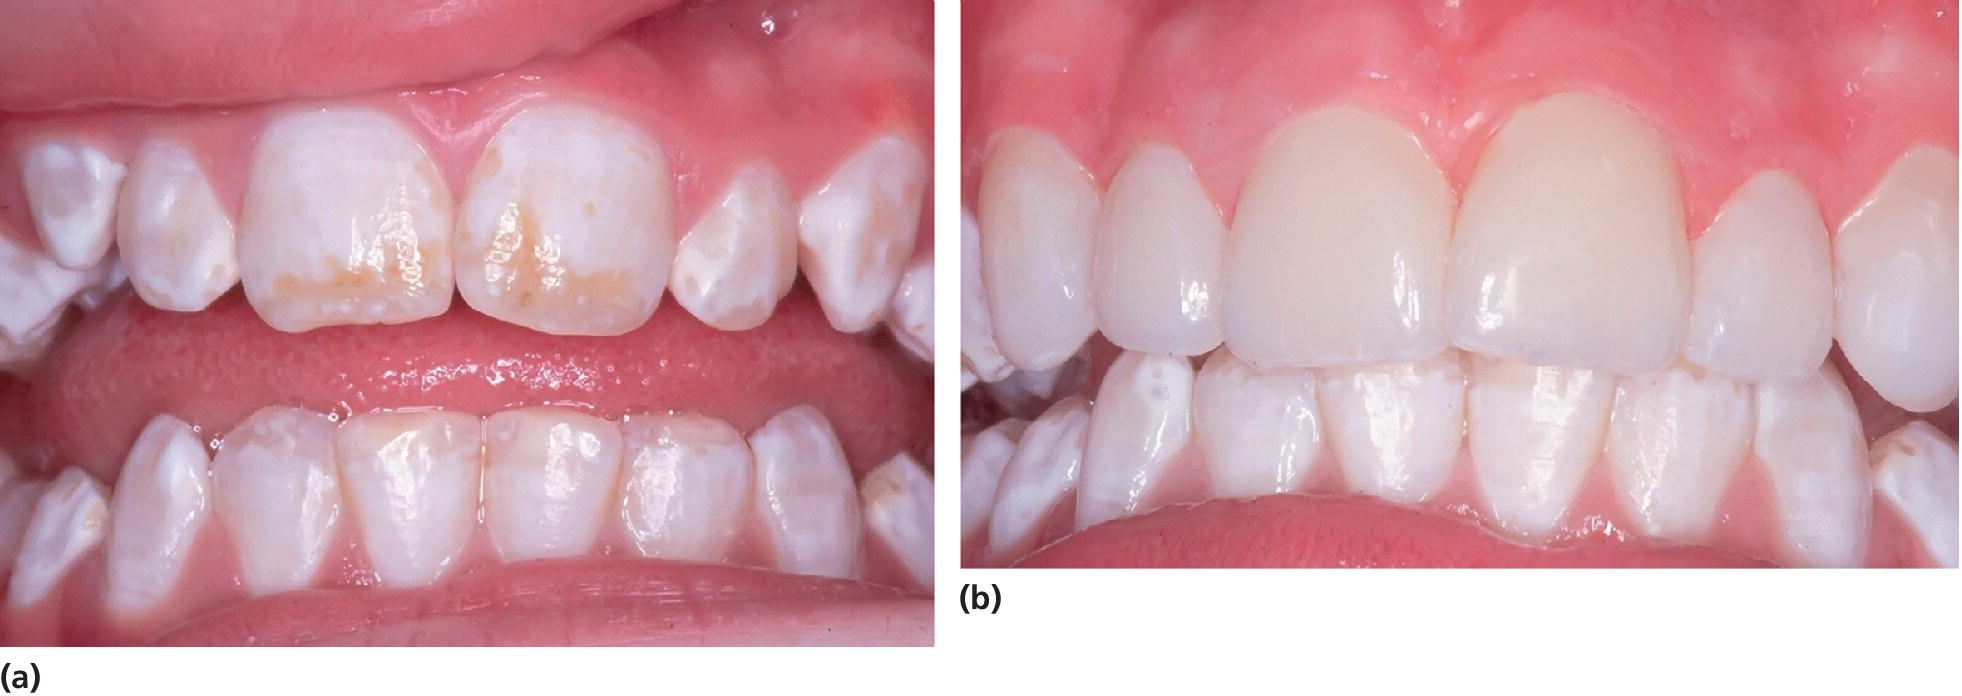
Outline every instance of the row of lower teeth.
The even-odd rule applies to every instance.
[[[167,414],[152,420],[132,447],[111,498],[86,472],[69,467],[50,482],[17,479],[10,467],[0,478],[0,573],[13,567],[7,602],[17,608],[42,601],[92,548],[106,543],[105,606],[118,613],[137,614],[165,603],[191,558],[193,543],[213,517],[228,532],[245,591],[255,596],[314,586],[344,526],[351,525],[377,585],[413,588],[439,582],[459,565],[480,525],[500,561],[578,556],[606,551],[618,537],[618,552],[653,558],[713,563],[750,562],[788,572],[858,579],[865,565],[861,538],[898,560],[910,582],[924,589],[931,581],[931,480],[922,468],[902,453],[856,483],[829,423],[812,407],[785,409],[746,438],[722,421],[689,414],[636,414],[617,423],[568,409],[536,406],[484,417],[442,410],[377,412],[337,422],[326,414],[286,407],[263,408],[224,435],[214,459],[191,426]]]

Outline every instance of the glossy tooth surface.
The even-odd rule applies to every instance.
[[[474,415],[443,411],[376,412],[352,417],[335,433],[335,450],[347,502],[380,585],[393,587],[416,587],[433,583],[456,561],[476,524],[482,462],[482,421]]]
[[[1464,443],[1466,376],[1463,353],[1449,349],[1424,361],[1352,369],[1328,368],[1317,371],[1320,402],[1328,439],[1351,490],[1397,503],[1414,504],[1430,499],[1448,482],[1453,465]]]
[[[933,256],[923,256],[909,264],[892,299],[887,321],[896,342],[916,357],[929,363],[933,362]]]
[[[1197,441],[1205,457],[1214,498],[1251,498],[1263,495],[1297,491],[1320,456],[1323,441],[1321,418],[1316,402],[1315,375],[1307,368],[1255,366],[1242,361],[1228,350],[1216,350],[1205,362],[1193,383],[1192,418]]]
[[[1178,150],[1160,143],[1146,143],[1137,147],[1114,175],[1105,194],[1094,237],[1092,288],[1098,328],[1112,343],[1128,350],[1186,355],[1203,354],[1221,343],[1219,316],[1221,262],[1226,235],[1220,212],[1207,194],[1191,163]]]
[[[927,163],[918,146],[897,136],[885,135],[870,142],[840,164],[821,187],[800,202],[798,225],[799,257],[801,267],[832,327],[842,332],[856,332],[871,328],[882,316],[916,244],[927,180]]]
[[[1139,512],[1150,503],[1155,487],[1161,484],[1166,467],[1190,440],[1194,373],[1189,361],[1181,356],[1126,352],[1113,363],[1100,386],[1088,429],[1076,515],[1078,529]]]
[[[86,269],[98,264],[108,251],[112,238],[111,224],[118,192],[126,171],[125,167],[100,149],[80,142],[57,140],[29,145],[21,155],[21,184],[26,196],[27,205],[49,255],[65,268]]]
[[[1914,412],[1934,411],[1956,400],[1958,390],[1957,157],[1952,153],[1923,145],[1902,155],[1860,206],[1842,224],[1833,239],[1837,290],[1835,334],[1849,363],[1886,400]]]
[[[35,480],[15,480],[0,487],[0,577],[8,577],[12,570],[30,518],[36,504],[48,486],[46,482]]]
[[[1833,275],[1828,238],[1815,201],[1805,187],[1790,171],[1774,170],[1756,173],[1727,200],[1707,230],[1693,244],[1694,281],[1688,333],[1682,356],[1698,365],[1743,381],[1802,379],[1823,363],[1832,341]]]
[[[1100,197],[1088,173],[1053,136],[1025,128],[1012,128],[996,134],[985,163],[978,191],[982,278],[988,309],[993,319],[993,338],[1002,355],[1019,370],[1040,370],[1055,367],[1072,356],[1095,329],[1090,279],[1094,233]]]
[[[1851,566],[1863,560],[1870,511],[1871,485],[1868,475],[1867,451],[1856,405],[1833,366],[1826,364],[1805,380],[1769,382],[1758,385],[1756,419],[1752,449],[1770,481],[1789,560],[1805,565],[1826,566]]]
[[[1660,372],[1621,378],[1618,383],[1604,454],[1622,507],[1631,513],[1639,530],[1646,535],[1688,542],[1703,542],[1732,476],[1748,452],[1753,426],[1753,393],[1746,384],[1694,366],[1682,364]]]
[[[933,581],[933,482],[916,461],[902,453],[867,474],[859,489],[867,529],[901,565],[918,588],[931,588]]]
[[[1628,110],[1601,97],[1563,92],[1519,107],[1486,145],[1467,184],[1452,243],[1446,294],[1447,314],[1455,344],[1466,350],[1535,364],[1576,366],[1628,375],[1667,367],[1681,346],[1690,292],[1689,260],[1676,166],[1660,134]]]
[[[300,112],[276,119],[261,135],[252,165],[239,226],[238,247],[242,283],[248,300],[263,320],[280,331],[297,332],[326,325],[403,323],[438,315],[448,309],[454,289],[451,260],[452,199],[445,183],[425,149],[403,125],[379,112],[354,107]]]
[[[103,487],[81,469],[67,468],[49,484],[34,505],[21,540],[8,590],[8,605],[16,608],[29,606],[40,602],[66,574],[74,563],[101,543],[109,530],[110,512]]]
[[[483,516],[494,547],[505,561],[580,555],[592,550],[611,504],[616,502],[615,486],[622,461],[622,436],[619,427],[604,419],[563,408],[537,407],[498,412],[484,420]]]
[[[80,271],[64,268],[44,253],[27,247],[7,234],[0,234],[0,362],[28,355],[31,348],[44,345],[63,308],[85,290],[104,281],[109,269],[107,264]]]
[[[960,258],[962,279],[961,310],[960,318],[962,343],[961,350],[964,365],[977,380],[983,382],[1000,381],[1015,370],[1001,353],[994,339],[992,321],[981,273],[981,248],[978,224],[970,212],[963,210],[961,230],[962,254]]]
[[[1914,421],[1877,440],[1870,449],[1874,486],[1881,499],[1891,506],[1908,522],[1932,560],[1940,566],[1954,568],[1958,560],[1958,458],[1956,444],[1927,422]]]
[[[636,550],[645,557],[711,562],[725,561],[747,514],[752,487],[752,457],[749,446],[734,428],[719,420],[691,414],[630,415],[622,425],[628,467],[623,487],[625,523]]]
[[[238,282],[239,272],[234,224],[220,203],[197,158],[180,144],[167,140],[153,140],[141,147],[121,195],[116,222],[117,246],[136,292],[150,306],[176,311],[200,311]]]
[[[108,582],[106,601],[111,610],[131,612],[155,607],[176,586],[194,540],[210,516],[211,484],[209,478],[210,460],[198,435],[187,423],[168,415],[159,415],[146,426],[132,447],[120,473],[110,508],[115,522],[108,538],[106,559]]]
[[[762,520],[778,569],[791,573],[856,578],[859,571],[861,516],[852,474],[830,423],[813,407],[799,405],[778,414],[748,436],[756,467],[752,504]]]
[[[669,287],[677,302],[708,325],[730,332],[758,327],[771,316],[777,302],[790,290],[797,272],[797,230],[787,186],[781,174],[768,165],[754,164],[744,167],[731,180],[721,198],[708,208],[678,243]]]
[[[340,475],[334,459],[335,422],[326,414],[279,406],[260,409],[227,433],[211,467],[212,498],[216,515],[228,531],[239,559],[240,575],[247,590],[256,596],[308,587],[317,574],[343,519]]]
[[[1259,154],[1242,189],[1226,254],[1223,320],[1227,345],[1240,357],[1259,363],[1302,366],[1361,365],[1415,360],[1434,355],[1448,343],[1443,315],[1445,264],[1453,201],[1450,189],[1413,134],[1388,119],[1351,106],[1339,106],[1301,117],[1280,128]]]
[[[486,147],[471,173],[469,191],[461,207],[462,223],[455,247],[458,290],[468,304],[490,316],[549,334],[610,336],[626,333],[646,322],[661,299],[675,254],[671,185],[666,159],[659,145],[625,121],[589,108],[562,103],[527,108],[507,121]]]
[[[983,389],[1003,410],[1012,415],[1031,418],[1039,415],[1051,402],[1054,396],[1060,393],[1075,393],[1089,377],[1088,355],[1080,353],[1061,365],[1044,370],[1015,371],[999,381],[984,385]]]
[[[1587,369],[1529,365],[1513,361],[1475,356],[1467,399],[1468,439],[1476,481],[1492,519],[1506,534],[1534,540],[1547,538],[1562,521],[1588,471],[1600,453],[1614,394],[1614,379],[1602,372]]]
[[[988,555],[1000,558],[1029,547],[1042,526],[1077,487],[1090,417],[1090,403],[1080,397],[1071,397],[1058,402],[1026,427],[1003,471],[988,524]]]
[[[961,533],[963,538],[982,530],[988,523],[998,489],[1005,469],[1029,423],[1024,420],[1011,418],[1002,421],[974,435],[966,444],[961,464]]]

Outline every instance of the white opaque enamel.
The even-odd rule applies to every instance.
[[[1933,426],[1923,421],[1914,421],[1877,440],[1869,451],[1874,487],[1880,499],[1892,507],[1910,526],[1931,560],[1938,566],[1955,568],[1958,560],[1958,457],[1956,444]]]
[[[1730,377],[1748,381],[1802,379],[1823,363],[1832,341],[1833,275],[1827,232],[1814,199],[1795,175],[1783,169],[1757,173],[1731,194],[1707,230],[1693,244],[1694,281],[1688,337],[1682,353],[1687,360]]]
[[[81,557],[99,546],[108,532],[111,518],[105,493],[101,485],[79,468],[66,468],[48,485],[35,504],[26,524],[8,588],[8,605],[16,609],[31,606],[45,599]]]
[[[1076,525],[1078,529],[1143,511],[1154,502],[1154,491],[1163,484],[1165,469],[1190,441],[1194,370],[1184,356],[1126,352],[1110,366],[1098,390],[1096,404],[1091,413],[1083,459],[1082,479],[1077,498]]]
[[[1464,440],[1466,380],[1463,354],[1450,348],[1438,355],[1419,362],[1356,368],[1328,368],[1317,370],[1320,403],[1328,439],[1351,491],[1408,505],[1430,500],[1447,482]]]
[[[1862,204],[1842,222],[1834,240],[1837,293],[1835,334],[1849,363],[1883,398],[1910,411],[1931,412],[1955,401],[1958,391],[1958,272],[1957,156],[1951,152],[1921,145],[1900,156]]]
[[[1090,403],[1080,397],[1070,397],[1058,402],[1027,426],[1003,472],[988,525],[987,555],[1004,560],[1033,547],[1045,524],[1077,487],[1090,417]]]
[[[1094,239],[1092,289],[1099,331],[1113,343],[1128,350],[1183,355],[1200,355],[1220,344],[1219,310],[1221,261],[1226,235],[1220,212],[1207,193],[1191,163],[1175,147],[1149,141],[1136,147],[1113,177],[1103,199]]]
[[[619,427],[604,419],[562,407],[538,407],[499,412],[484,420],[483,517],[492,542],[501,559],[508,561],[584,555],[593,549],[608,513],[618,501],[616,486],[622,459],[622,436]]]
[[[882,544],[885,549],[899,564],[917,589],[930,589],[933,585],[933,481],[916,461],[902,453],[868,473],[860,485],[861,504],[868,536]]]
[[[483,421],[475,415],[448,411],[400,411],[356,415],[345,422],[335,434],[335,451],[348,506],[361,534],[362,544],[380,585],[392,587],[421,587],[439,580],[460,557],[477,523],[483,459]]]
[[[727,561],[750,507],[753,462],[750,448],[739,433],[725,422],[693,414],[634,414],[621,425],[625,440],[627,467],[623,489],[625,523],[636,552],[648,557],[716,563]]]
[[[69,302],[88,289],[102,283],[111,269],[108,263],[86,270],[78,271],[64,268],[43,252],[29,248],[11,235],[0,234],[0,363],[31,357],[46,345],[55,323]]]
[[[966,537],[986,528],[1005,468],[1029,423],[1023,419],[1010,418],[999,422],[976,434],[966,442],[963,453],[960,484],[962,538]]]
[[[1833,365],[1825,365],[1805,380],[1759,383],[1757,390],[1758,407],[1752,450],[1770,481],[1787,562],[1814,566],[1854,566],[1864,559],[1872,498],[1866,446],[1856,405]]]
[[[186,312],[203,310],[240,280],[235,228],[195,155],[174,140],[150,140],[140,149],[121,195],[116,222],[117,246],[135,292],[149,305],[163,309]]]
[[[1298,491],[1320,457],[1323,442],[1321,416],[1316,402],[1315,375],[1307,368],[1257,366],[1241,361],[1230,350],[1218,350],[1208,357],[1193,383],[1192,420],[1197,442],[1205,460],[1214,498],[1247,498]]]
[[[886,322],[896,342],[917,358],[928,363],[933,363],[933,256],[922,256],[909,263],[893,296]]]
[[[240,575],[246,590],[256,597],[310,586],[338,534],[343,516],[340,475],[334,459],[335,421],[326,414],[285,407],[261,408],[227,433],[211,467],[213,508],[228,532],[239,561]]]
[[[36,504],[47,487],[47,482],[36,480],[17,480],[0,487],[0,577],[10,575],[31,515]]]
[[[1503,533],[1529,540],[1544,540],[1554,533],[1564,519],[1592,465],[1600,455],[1614,394],[1614,378],[1597,370],[1533,365],[1477,355],[1474,359],[1467,400],[1468,437],[1476,483],[1492,521]]]
[[[745,166],[731,180],[722,196],[709,207],[678,243],[669,287],[677,302],[706,324],[729,332],[756,328],[771,316],[778,301],[790,290],[796,275],[797,252],[796,221],[786,182],[780,173],[766,163]]]
[[[210,515],[211,484],[209,478],[210,459],[196,432],[181,420],[167,414],[154,417],[136,439],[121,469],[110,508],[115,523],[107,541],[105,603],[116,612],[134,612],[155,608],[176,586],[194,542]]]
[[[750,434],[748,441],[757,468],[751,505],[761,519],[777,569],[793,573],[856,579],[860,571],[861,512],[852,473],[833,429],[823,415],[812,406],[798,406],[781,412]]]
[[[905,266],[915,249],[927,180],[927,163],[919,145],[898,136],[882,135],[863,146],[834,169],[819,188],[800,201],[798,225],[799,262],[831,326],[838,331],[855,332],[870,328],[882,319]]]
[[[978,224],[971,213],[963,210],[961,232],[961,336],[961,351],[964,365],[977,380],[983,382],[1000,381],[1015,370],[1001,353],[994,339],[991,315],[981,273],[981,245]]]
[[[1678,365],[1660,372],[1620,378],[1605,451],[1618,498],[1643,534],[1690,543],[1704,542],[1734,472],[1746,457],[1754,425],[1752,389],[1741,382],[1692,365]]]
[[[978,195],[982,279],[996,344],[1003,356],[1019,370],[1041,370],[1055,367],[1071,357],[1095,329],[1090,280],[1094,232],[1100,197],[1088,173],[1053,136],[1026,128],[1012,128],[996,134],[984,165]]]
[[[111,223],[119,190],[126,172],[125,167],[99,148],[83,142],[68,140],[50,140],[29,145],[22,151],[20,184],[26,196],[27,206],[49,255],[66,268],[81,270],[96,266],[107,255],[112,239]]]

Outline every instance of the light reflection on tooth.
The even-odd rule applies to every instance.
[[[54,140],[32,144],[23,151],[21,162],[21,182],[28,206],[49,255],[64,267],[78,270],[93,267],[105,256],[112,240],[111,223],[118,191],[126,171],[125,167],[100,149],[84,143],[65,140]]]
[[[1002,355],[1019,370],[1042,370],[1055,367],[1072,356],[1095,329],[1090,279],[1095,222],[1099,207],[1099,195],[1089,175],[1054,137],[1028,128],[1012,128],[996,134],[985,163],[978,191],[982,281],[993,324],[993,338]]]
[[[498,412],[484,420],[483,517],[493,545],[504,561],[581,555],[591,550],[597,539],[610,503],[615,502],[615,486],[622,459],[622,437],[619,427],[604,419],[563,408],[537,407]]]
[[[804,198],[799,207],[798,233],[800,265],[832,327],[843,332],[864,331],[881,319],[915,245],[926,186],[927,164],[918,145],[894,135],[883,135],[866,144],[833,170],[822,186]]]
[[[137,294],[151,306],[174,311],[200,311],[231,288],[239,280],[234,224],[219,201],[197,158],[180,144],[169,140],[154,140],[145,144],[138,154],[120,200],[116,222],[117,245]]]
[[[988,524],[987,554],[994,559],[1008,560],[1033,546],[1042,526],[1077,487],[1090,415],[1090,403],[1081,397],[1073,396],[1058,402],[1026,427],[1003,471]]]
[[[933,483],[918,463],[903,452],[868,473],[859,487],[867,530],[872,538],[879,540],[898,561],[917,588],[931,588],[933,584]]]
[[[1206,360],[1193,385],[1192,416],[1198,443],[1205,456],[1214,498],[1249,498],[1297,491],[1322,453],[1322,418],[1316,404],[1315,375],[1305,368],[1256,366],[1242,361],[1229,350],[1217,350]]]
[[[482,421],[474,415],[445,411],[405,411],[354,415],[335,432],[334,446],[343,488],[379,584],[394,587],[419,587],[439,579],[458,559],[476,524],[482,465]]]
[[[691,414],[649,414],[629,416],[622,425],[627,465],[623,487],[625,523],[637,553],[648,557],[707,562],[724,562],[743,525],[752,489],[752,456],[748,445],[734,428],[722,421]]]
[[[212,498],[216,515],[227,530],[238,555],[241,579],[247,591],[255,597],[308,587],[317,574],[342,520],[341,480],[334,456],[335,423],[328,415],[295,408],[273,406],[260,409],[225,434],[222,445],[211,465]]]
[[[193,543],[209,516],[211,488],[209,473],[210,460],[196,432],[181,420],[167,414],[153,418],[136,439],[119,475],[111,506],[115,523],[108,538],[106,559],[108,583],[105,602],[114,611],[133,612],[155,607],[176,585]]]
[[[1752,394],[1747,385],[1691,365],[1679,365],[1660,372],[1620,378],[1604,453],[1619,497],[1643,534],[1685,542],[1703,542],[1732,476],[1748,450],[1754,420]]]
[[[1833,365],[1827,363],[1806,380],[1764,382],[1757,386],[1758,409],[1752,450],[1768,475],[1776,504],[1776,514],[1789,560],[1816,566],[1853,566],[1864,558],[1872,495],[1866,447],[1857,408]]]
[[[1932,560],[1939,566],[1955,568],[1958,561],[1958,458],[1956,444],[1931,425],[1922,421],[1914,421],[1873,442],[1869,455],[1875,488],[1881,499],[1894,508],[1907,522]]]
[[[105,493],[101,485],[80,469],[68,468],[63,470],[47,487],[35,504],[23,534],[8,590],[8,604],[16,609],[40,602],[68,572],[74,563],[101,543],[109,530],[110,516]]]
[[[1145,511],[1167,467],[1190,439],[1194,373],[1189,361],[1181,356],[1126,352],[1112,364],[1099,388],[1095,407],[1091,412],[1083,459],[1082,480],[1077,499],[1076,528],[1081,529],[1109,520]]]
[[[891,311],[886,319],[896,341],[916,357],[929,363],[933,362],[933,256],[923,256],[909,264],[891,301]]]
[[[1428,500],[1446,485],[1464,440],[1466,377],[1463,353],[1451,348],[1424,361],[1348,369],[1328,368],[1317,370],[1320,402],[1330,444],[1337,456],[1349,487],[1356,492],[1399,503],[1414,504]]]
[[[1731,195],[1704,234],[1693,243],[1695,271],[1688,338],[1682,356],[1698,365],[1743,380],[1802,379],[1824,362],[1832,340],[1833,281],[1828,236],[1813,198],[1796,176],[1782,169],[1757,173]]]
[[[19,480],[0,486],[0,577],[6,577],[11,573],[31,515],[36,504],[47,487],[47,482],[36,480]]]
[[[961,465],[961,520],[963,538],[973,534],[986,527],[1006,467],[1029,422],[1011,417],[975,434],[965,445]]]
[[[1135,149],[1111,180],[1096,226],[1092,280],[1098,328],[1110,342],[1128,350],[1185,355],[1203,354],[1221,342],[1219,313],[1221,260],[1226,234],[1220,215],[1190,163],[1178,150],[1164,144],[1146,143]]]
[[[1614,379],[1602,372],[1578,368],[1533,365],[1477,355],[1474,359],[1467,401],[1468,439],[1476,481],[1488,512],[1502,532],[1527,539],[1542,540],[1549,536],[1565,517],[1591,465],[1599,457],[1613,397]]]
[[[777,302],[791,289],[796,273],[797,254],[796,223],[786,184],[781,174],[767,164],[752,164],[735,173],[722,197],[707,209],[677,245],[670,288],[677,302],[706,324],[729,332],[757,327],[770,317]]]
[[[109,272],[107,265],[99,265],[86,270],[72,270],[62,267],[46,254],[28,247],[0,229],[0,362],[8,362],[38,354],[37,346],[44,346],[61,311],[81,292],[102,282]]]
[[[1846,218],[1833,238],[1837,296],[1835,334],[1849,363],[1884,399],[1911,411],[1930,412],[1955,401],[1958,391],[1958,272],[1957,155],[1926,145],[1903,153],[1861,205]]]
[[[963,209],[961,229],[961,351],[967,372],[980,382],[997,382],[1015,370],[1002,355],[994,339],[992,321],[981,273],[981,252],[978,224],[971,213]],[[964,378],[964,389],[970,386]]]
[[[830,424],[819,411],[809,406],[797,406],[777,414],[748,437],[756,468],[753,506],[763,521],[778,569],[793,573],[856,578],[860,570],[861,515],[852,473]]]

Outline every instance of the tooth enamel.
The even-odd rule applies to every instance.
[[[1827,235],[1816,204],[1802,182],[1785,170],[1758,172],[1730,196],[1705,233],[1693,243],[1695,273],[1688,335],[1682,356],[1698,365],[1741,380],[1802,379],[1823,363],[1832,341],[1833,279]]]
[[[987,554],[999,559],[1032,545],[1043,525],[1057,512],[1057,508],[1077,487],[1090,415],[1090,403],[1080,397],[1070,397],[1057,403],[1027,426],[1003,470],[988,524]]]
[[[1216,350],[1207,360],[1193,383],[1192,418],[1199,446],[1205,457],[1215,498],[1249,498],[1298,490],[1319,457],[1322,444],[1320,416],[1316,405],[1314,374],[1304,368],[1254,366],[1239,359],[1229,350]]]
[[[342,515],[341,479],[334,458],[335,423],[328,415],[300,409],[274,406],[260,409],[227,433],[211,465],[212,500],[216,515],[228,531],[238,554],[241,578],[247,590],[256,597],[310,586],[337,534]]]
[[[110,515],[103,488],[82,470],[71,468],[62,471],[47,487],[35,504],[23,534],[8,590],[8,604],[16,609],[39,603],[66,574],[77,560],[101,543],[109,528]]]
[[[979,382],[993,382],[1001,380],[1014,371],[1000,351],[994,339],[992,321],[983,284],[980,263],[980,240],[978,224],[970,212],[963,210],[961,229],[961,261],[962,284],[960,321],[962,342],[961,351],[965,365]]]
[[[1874,487],[1882,499],[1894,508],[1913,530],[1931,559],[1942,567],[1955,568],[1958,560],[1958,463],[1956,444],[1926,422],[1915,421],[1877,440],[1870,450]]]
[[[209,517],[211,490],[209,478],[210,459],[196,432],[185,422],[166,414],[153,418],[140,434],[123,464],[110,506],[115,523],[107,540],[106,568],[107,576],[106,604],[114,611],[133,612],[154,608],[176,586],[194,540]]]
[[[36,504],[48,486],[45,482],[32,480],[17,480],[0,487],[0,577],[8,577],[12,570],[30,518]]]
[[[1029,425],[1028,421],[1010,418],[1002,421],[974,435],[967,443],[961,463],[961,517],[963,538],[978,532],[987,525],[1003,473],[1020,439]]]
[[[1957,157],[1952,153],[1923,145],[1900,156],[1865,201],[1842,224],[1833,242],[1838,297],[1835,334],[1847,359],[1864,380],[1890,402],[1914,412],[1934,411],[1956,400],[1958,389],[1957,354]]]
[[[1520,107],[1488,142],[1467,184],[1452,244],[1446,303],[1454,344],[1466,350],[1534,364],[1565,365],[1630,374],[1665,368],[1680,348],[1688,306],[1690,277],[1679,184],[1673,159],[1660,134],[1628,110],[1601,97],[1563,92]]]
[[[1619,379],[1604,453],[1620,500],[1643,534],[1685,542],[1703,542],[1734,472],[1747,453],[1753,426],[1751,391],[1746,384],[1693,366],[1681,365],[1659,372]]]
[[[902,453],[867,474],[860,487],[866,527],[872,538],[879,540],[920,588],[931,588],[933,581],[933,483],[915,460]]]
[[[1464,439],[1466,378],[1463,353],[1450,349],[1423,361],[1352,369],[1332,368],[1317,370],[1320,403],[1329,441],[1351,490],[1393,502],[1415,504],[1428,500],[1446,485]]]
[[[1601,448],[1614,394],[1614,379],[1601,372],[1578,368],[1530,365],[1508,360],[1474,356],[1467,402],[1468,438],[1477,484],[1490,515],[1503,532],[1528,539],[1544,539],[1560,524]]]
[[[528,108],[509,119],[491,140],[472,171],[456,248],[457,286],[467,304],[490,316],[549,334],[620,336],[642,324],[652,315],[664,292],[675,253],[669,171],[661,147],[628,122],[583,106],[550,104]]]
[[[1183,449],[1190,438],[1194,373],[1189,361],[1179,356],[1126,352],[1113,363],[1100,386],[1089,424],[1076,512],[1076,527],[1081,529],[1144,510],[1171,459]]]
[[[845,333],[870,329],[883,315],[907,260],[912,256],[922,208],[927,175],[925,158],[917,146],[894,135],[884,135],[870,142],[837,167],[821,187],[801,201],[798,223],[801,267],[832,327]]]
[[[116,242],[137,294],[151,306],[174,311],[200,311],[230,289],[239,279],[234,227],[195,156],[175,141],[155,140],[146,143],[137,155],[132,172],[122,192],[116,220]]]
[[[1057,393],[1073,393],[1079,389],[1088,375],[1087,355],[1081,352],[1062,364],[1045,370],[1016,371],[996,382],[987,384],[982,387],[995,403],[1010,414],[1025,417],[1040,415]]]
[[[929,363],[933,362],[933,305],[932,301],[933,269],[933,256],[924,256],[913,261],[904,273],[891,301],[891,309],[887,322],[896,341],[916,357]]]
[[[1019,370],[1041,370],[1055,367],[1074,355],[1095,328],[1090,282],[1093,236],[1100,199],[1089,175],[1059,142],[1047,134],[1024,128],[1013,128],[998,133],[984,165],[978,193],[982,280],[996,344],[1003,356]]]
[[[1221,343],[1218,305],[1222,254],[1226,235],[1219,211],[1208,196],[1192,165],[1176,148],[1147,142],[1135,149],[1110,181],[1096,225],[1092,279],[1098,329],[1113,343],[1128,350],[1183,355],[1203,354]]]
[[[1871,494],[1866,446],[1856,406],[1834,367],[1828,363],[1804,381],[1763,382],[1757,386],[1758,407],[1752,449],[1770,479],[1787,553],[1797,562],[1817,566],[1851,566],[1862,561],[1868,528]]]
[[[336,324],[398,324],[442,314],[449,306],[454,286],[451,262],[452,201],[447,186],[426,151],[407,129],[379,111],[344,108],[303,112],[278,118],[261,135],[252,165],[239,226],[237,251],[245,295],[261,318],[276,329],[290,333]]]
[[[84,290],[102,282],[109,271],[107,263],[82,271],[66,269],[45,254],[26,247],[0,230],[0,348],[12,347],[0,359],[12,360],[39,353],[34,348],[44,344],[66,305]]]
[[[499,412],[484,421],[483,518],[494,547],[504,561],[580,555],[593,549],[610,503],[617,501],[614,487],[622,461],[622,436],[619,428],[607,420],[563,408],[539,407]]]
[[[770,317],[778,301],[790,290],[796,275],[797,250],[796,229],[789,197],[782,175],[769,165],[755,164],[744,167],[733,177],[721,198],[707,210],[678,243],[669,287],[678,303],[706,324],[725,331],[741,331],[759,326]]]
[[[28,206],[48,253],[63,267],[80,270],[95,266],[106,254],[112,241],[110,225],[119,188],[126,168],[98,148],[83,143],[68,141],[48,141],[26,147],[21,160],[21,185],[25,192]]]
[[[687,561],[724,562],[742,528],[752,489],[752,456],[748,445],[734,428],[719,420],[691,414],[652,414],[628,416],[622,427],[628,467],[624,484],[624,519],[636,550],[643,556]]]
[[[858,577],[861,518],[853,477],[833,429],[821,413],[809,406],[797,406],[779,413],[748,437],[757,470],[752,504],[763,520],[777,568],[792,573],[852,578]]]
[[[1305,366],[1354,365],[1412,361],[1435,355],[1448,344],[1442,312],[1445,266],[1453,199],[1442,174],[1410,132],[1390,120],[1355,107],[1340,106],[1302,117],[1281,128],[1261,151],[1242,188],[1227,249],[1222,319],[1227,345],[1243,359],[1266,364]]]
[[[385,586],[414,587],[433,583],[458,559],[476,523],[482,459],[482,421],[473,415],[442,410],[364,414],[352,417],[338,429],[334,441],[342,486],[378,581]]]

